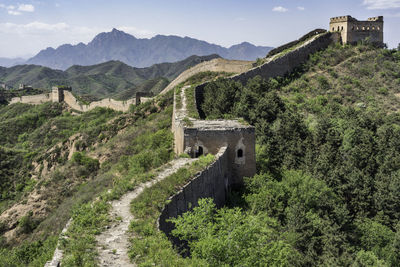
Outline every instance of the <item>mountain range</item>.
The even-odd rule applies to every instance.
[[[157,64],[147,68],[135,68],[119,61],[110,61],[103,63],[90,66],[81,66],[75,65],[64,71],[36,65],[20,65],[8,68],[0,67],[0,84],[5,84],[13,88],[18,88],[18,84],[26,84],[36,88],[48,90],[53,86],[60,85],[65,85],[73,87],[73,92],[82,95],[87,94],[99,98],[111,97],[117,99],[127,99],[132,97],[139,91],[158,93],[172,80],[185,70],[204,61],[220,57],[216,54],[207,56],[191,56],[184,60],[178,62]]]
[[[249,60],[255,60],[260,57],[264,57],[273,47],[256,46],[246,42],[227,48],[199,40],[187,37],[170,36],[158,35],[150,39],[139,39],[118,29],[114,29],[110,32],[105,32],[98,34],[89,44],[80,43],[76,45],[64,44],[57,48],[48,48],[39,52],[38,54],[26,61],[26,64],[32,64],[50,67],[51,68],[65,70],[74,65],[80,65],[87,66],[106,62],[112,60],[117,60],[134,67],[145,67],[164,62],[174,62],[182,60],[193,55],[203,56],[207,55],[216,54],[226,59]]]
[[[26,62],[26,59],[20,58],[8,58],[0,57],[0,66],[7,67],[11,67],[16,65],[23,64]]]

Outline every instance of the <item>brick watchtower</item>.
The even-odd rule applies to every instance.
[[[348,16],[335,17],[330,19],[330,26],[329,28],[331,32],[338,32],[341,36],[341,40],[343,44],[353,44],[366,39],[369,38],[371,42],[382,47],[383,43],[383,26],[384,22],[383,20],[383,16],[374,17],[370,18],[366,21],[360,21],[348,15]]]

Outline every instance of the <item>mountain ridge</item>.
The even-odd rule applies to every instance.
[[[89,66],[74,65],[64,71],[36,65],[19,65],[8,68],[0,67],[0,83],[4,83],[17,89],[19,84],[26,84],[38,88],[50,90],[51,86],[62,85],[71,86],[76,94],[89,94],[98,98],[111,97],[117,97],[122,100],[132,97],[136,92],[145,90],[157,93],[163,89],[167,84],[185,70],[201,62],[220,57],[216,54],[202,57],[196,56],[190,56],[184,60],[173,63],[167,63],[155,64],[147,68],[134,68],[120,61],[111,61]]]
[[[133,67],[148,67],[155,64],[166,62],[174,62],[182,60],[192,55],[203,56],[213,54],[217,54],[222,57],[227,59],[248,60],[255,60],[260,57],[264,57],[273,47],[261,46],[256,46],[246,42],[226,47],[189,37],[182,37],[174,35],[157,35],[151,38],[147,38],[139,39],[134,36],[114,28],[111,32],[103,32],[96,35],[88,44],[80,43],[76,45],[64,44],[55,49],[50,47],[42,50],[36,55],[25,62],[28,64],[33,64],[64,70],[74,65],[93,65],[113,60],[118,60]]]

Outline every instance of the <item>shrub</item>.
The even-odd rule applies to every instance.
[[[387,95],[388,93],[388,89],[384,87],[380,87],[382,88],[379,88],[378,93],[383,95]]]
[[[85,155],[84,153],[80,152],[75,152],[72,156],[71,161],[86,168],[86,170],[90,172],[94,172],[98,170],[100,166],[99,162],[97,159],[93,159]]]
[[[19,226],[22,233],[26,233],[27,234],[32,232],[38,225],[38,221],[33,218],[33,213],[34,212],[30,211],[28,213],[19,220],[18,225]]]

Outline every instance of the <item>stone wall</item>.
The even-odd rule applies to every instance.
[[[112,99],[109,98],[98,101],[93,102],[88,105],[84,105],[79,103],[77,99],[74,97],[72,93],[68,91],[64,91],[64,102],[68,104],[70,107],[74,109],[82,112],[86,112],[98,107],[108,108],[119,111],[126,112],[128,111],[131,104],[135,105],[135,99],[130,99],[126,101],[119,101]]]
[[[227,150],[227,147],[221,147],[216,155],[215,161],[203,171],[199,173],[177,193],[171,197],[170,197],[168,202],[162,211],[158,221],[160,231],[162,231],[179,247],[181,244],[178,239],[172,237],[170,232],[174,229],[174,225],[166,220],[172,217],[175,218],[184,213],[191,210],[198,205],[198,200],[202,198],[212,198],[217,206],[217,207],[221,207],[225,204],[227,189],[227,181],[229,174]]]
[[[255,131],[255,128],[251,126],[245,126],[233,120],[221,120],[219,121],[195,121],[193,127],[185,127],[183,131],[184,137],[184,146],[187,151],[191,151],[192,156],[195,157],[197,152],[200,150],[205,154],[217,154],[219,147],[226,147],[226,156],[228,160],[228,167],[230,171],[229,179],[227,180],[229,188],[235,189],[243,186],[243,177],[253,177],[256,173]]]
[[[245,83],[250,79],[258,75],[265,79],[267,79],[279,76],[283,76],[288,73],[292,71],[297,67],[306,62],[309,57],[309,55],[326,48],[332,43],[334,42],[334,37],[335,33],[326,33],[317,36],[313,39],[307,42],[303,45],[296,49],[284,55],[280,56],[279,55],[274,59],[260,66],[254,68],[248,71],[235,76],[231,77],[231,79]]]
[[[52,98],[51,94],[42,94],[38,95],[26,96],[16,97],[12,98],[9,104],[21,103],[28,104],[36,105],[51,101],[52,101]]]
[[[131,99],[124,101],[119,101],[109,98],[98,101],[93,102],[88,105],[80,104],[79,102],[71,92],[66,90],[55,90],[53,89],[52,93],[46,94],[37,95],[29,96],[16,97],[11,100],[9,104],[20,103],[31,104],[36,105],[51,101],[56,102],[64,102],[73,109],[82,112],[86,112],[91,110],[97,107],[109,108],[117,111],[126,112],[128,111],[131,104],[135,105],[136,101],[135,99]],[[141,100],[142,102],[149,101],[153,98],[146,98]]]
[[[258,75],[265,79],[273,78],[279,76],[283,76],[292,71],[308,60],[310,54],[326,48],[331,44],[337,42],[339,33],[322,33],[304,44],[298,48],[281,56],[274,54],[275,58],[260,66],[253,68],[248,71],[242,73],[229,78],[234,80],[239,81],[243,84],[247,83],[248,80]],[[200,105],[204,102],[204,89],[208,82],[196,86],[195,91],[195,99],[198,112],[201,119],[205,119],[205,115]],[[307,35],[308,37],[312,32]]]
[[[241,73],[248,70],[252,67],[253,62],[249,61],[229,60],[219,58],[204,62],[203,62],[189,69],[182,73],[165,88],[160,94],[164,94],[166,93],[195,74],[208,71],[219,72],[237,73]]]
[[[303,42],[312,37],[319,34],[324,33],[327,31],[324,29],[316,29],[306,34],[297,40],[295,40],[273,49],[268,53],[267,57],[270,57],[282,52],[287,49],[291,47],[295,46],[302,42]]]

